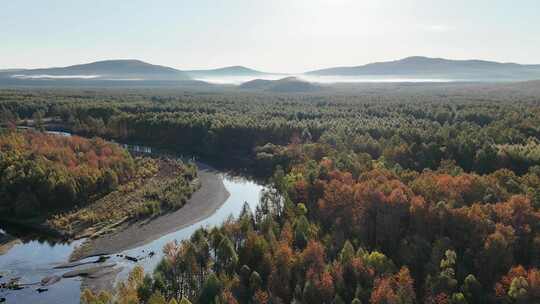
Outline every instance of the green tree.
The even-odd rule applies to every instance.
[[[218,277],[215,274],[211,273],[206,280],[203,285],[200,296],[199,297],[199,303],[203,303],[216,304],[215,302],[216,296],[217,298],[220,293],[222,288],[222,284]]]

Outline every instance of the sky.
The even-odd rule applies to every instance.
[[[268,72],[296,73],[333,66],[351,66],[418,55],[456,59],[481,59],[505,62],[540,63],[540,0],[455,0],[451,1],[427,0],[198,0],[191,1],[173,0],[94,0],[90,1],[58,0],[0,0],[0,68],[27,68],[63,66],[109,59],[135,59],[182,69],[199,69],[241,65]]]

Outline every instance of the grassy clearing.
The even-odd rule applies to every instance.
[[[115,229],[119,225],[127,221],[146,218],[180,208],[187,202],[193,192],[200,187],[197,177],[197,167],[193,164],[187,164],[176,160],[162,159],[136,158],[138,171],[137,176],[127,183],[119,186],[116,190],[98,199],[84,207],[67,213],[56,215],[47,222],[53,228],[79,237],[103,234]]]

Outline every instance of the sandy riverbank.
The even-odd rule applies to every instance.
[[[216,170],[204,164],[198,163],[199,170],[198,174],[201,184],[201,188],[197,190],[183,207],[176,211],[148,220],[127,224],[119,229],[114,233],[101,236],[95,239],[88,240],[72,254],[70,260],[76,260],[91,256],[116,253],[141,246],[163,236],[193,224],[210,216],[225,202],[230,195],[224,185],[222,178]]]
[[[14,246],[21,243],[20,239],[8,238],[6,235],[5,239],[1,239],[0,237],[0,255],[2,255],[6,253]]]

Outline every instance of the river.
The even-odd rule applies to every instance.
[[[6,283],[12,279],[19,278],[19,283],[25,288],[17,290],[0,289],[0,299],[4,298],[6,303],[79,303],[80,292],[91,280],[79,277],[71,278],[63,278],[59,281],[49,286],[42,286],[38,283],[44,278],[60,277],[66,272],[87,266],[83,265],[67,269],[60,269],[54,268],[67,262],[71,253],[83,240],[66,243],[54,243],[50,241],[39,240],[33,237],[24,238],[14,241],[12,247],[8,248],[4,254],[0,254],[0,283]],[[229,217],[239,215],[245,202],[254,210],[259,202],[260,197],[264,187],[244,177],[232,176],[222,173],[215,173],[223,182],[225,187],[230,194],[226,201],[211,215],[191,225],[164,235],[139,247],[112,254],[105,264],[115,266],[110,268],[109,280],[102,280],[98,283],[110,285],[126,278],[130,270],[136,265],[144,266],[145,271],[151,273],[163,255],[162,248],[168,242],[189,238],[194,231],[202,227],[209,227],[223,223]],[[128,146],[132,150],[145,153],[155,153],[151,148],[138,146]],[[135,263],[124,258],[125,255],[142,258]],[[12,232],[9,227],[2,227],[1,233],[8,233]],[[96,257],[81,260],[81,262],[96,261]],[[37,288],[45,288],[47,291],[39,292]],[[150,251],[156,254],[150,256]]]

